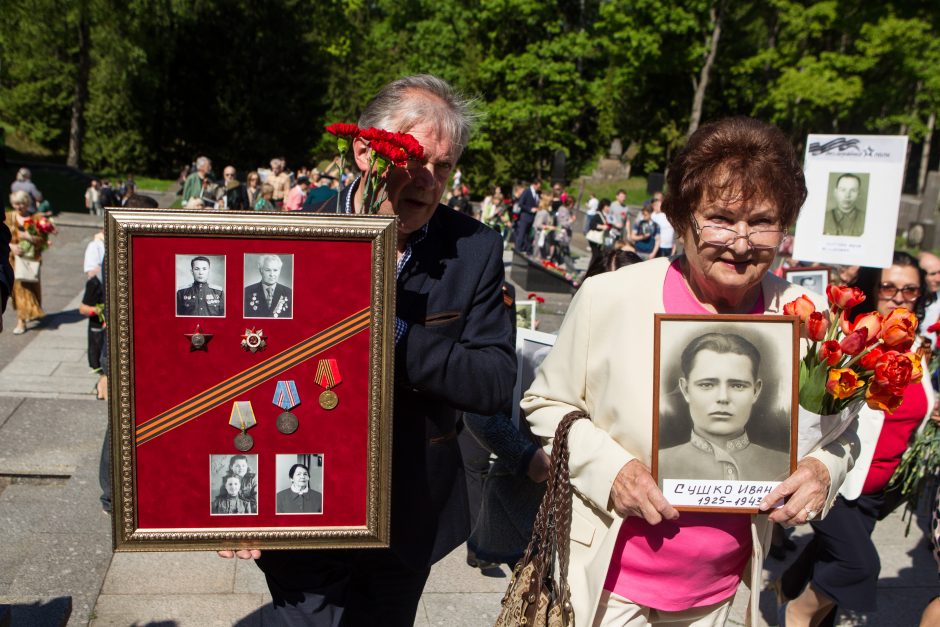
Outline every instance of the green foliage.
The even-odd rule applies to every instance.
[[[940,112],[940,15],[933,0],[898,0],[868,4],[859,0],[672,0],[271,0],[88,0],[92,62],[83,160],[97,171],[148,172],[169,177],[201,153],[212,157],[218,170],[227,162],[242,168],[264,164],[273,156],[285,156],[291,166],[331,157],[335,146],[322,127],[332,121],[353,121],[376,90],[391,78],[422,71],[437,74],[479,99],[482,120],[462,160],[466,179],[474,190],[549,173],[556,150],[566,153],[569,179],[586,172],[615,138],[638,149],[632,157],[633,173],[663,171],[686,138],[693,99],[718,15],[722,32],[705,99],[702,121],[735,114],[753,115],[779,124],[797,145],[811,132],[908,133],[914,143],[925,140],[929,114]],[[0,118],[13,142],[57,154],[66,151],[78,63],[78,3],[56,3],[51,0],[0,0]]]

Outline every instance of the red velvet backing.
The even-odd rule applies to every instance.
[[[278,353],[370,305],[372,243],[291,240],[226,239],[138,236],[132,238],[134,407],[137,425],[255,364]],[[211,516],[209,454],[239,454],[232,441],[239,431],[228,424],[233,402],[227,402],[137,448],[137,510],[140,529],[365,525],[366,497],[369,334],[367,330],[256,387],[236,400],[251,401],[258,424],[248,430],[255,444],[246,454],[258,454],[258,515]],[[293,320],[243,318],[243,253],[294,254]],[[225,254],[226,258],[225,317],[175,317],[175,254]],[[275,515],[275,454],[286,453],[324,453],[323,513],[319,515]],[[277,430],[274,419],[282,410],[271,403],[278,379],[294,379],[302,403],[292,410],[301,423],[297,431],[287,436]],[[323,410],[317,400],[323,388],[315,384],[317,360],[336,357],[343,380],[335,389],[340,402],[334,410]],[[241,335],[250,327],[261,328],[267,338],[267,349],[253,354],[241,348]],[[183,334],[193,333],[198,322],[204,333],[214,335],[205,351],[190,351],[190,342]]]

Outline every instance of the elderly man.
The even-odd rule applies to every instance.
[[[273,202],[277,208],[282,208],[291,188],[291,181],[290,177],[285,171],[285,160],[280,158],[271,159],[271,173],[264,183],[270,184],[274,189]]]
[[[223,290],[212,288],[208,283],[210,268],[210,259],[204,256],[196,256],[190,261],[193,278],[193,284],[189,287],[177,290],[176,299],[176,312],[178,316],[224,316],[224,299]]]
[[[208,189],[212,184],[210,177],[212,166],[211,160],[205,156],[199,156],[196,161],[196,172],[190,174],[184,183],[182,195],[182,203],[185,207],[189,200],[194,197],[201,198],[206,198]]]
[[[922,336],[929,337],[936,351],[937,334],[927,332],[927,328],[936,322],[940,316],[940,257],[928,252],[922,252],[919,256],[919,266],[925,273],[927,291],[929,292],[923,323],[920,328]]]
[[[283,263],[279,256],[271,254],[264,254],[258,257],[257,267],[261,277],[261,281],[248,286],[244,289],[244,315],[247,319],[251,317],[266,318],[293,318],[292,289],[278,282]]]
[[[281,625],[371,625],[412,626],[430,566],[468,539],[469,522],[466,486],[455,429],[461,409],[490,416],[510,404],[515,367],[511,320],[506,314],[501,288],[504,279],[501,238],[491,228],[438,203],[469,136],[472,114],[467,103],[445,82],[431,75],[403,77],[383,87],[367,106],[358,125],[410,133],[423,145],[426,159],[390,172],[383,212],[398,215],[395,391],[391,501],[391,547],[387,550],[311,551],[267,551],[257,560],[266,577]],[[363,210],[361,177],[337,200],[329,199],[319,210],[358,213]],[[368,168],[369,145],[357,138],[352,147],[359,170]],[[257,557],[259,552],[242,550],[238,557]]]

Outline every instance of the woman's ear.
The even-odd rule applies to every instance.
[[[689,402],[688,387],[688,383],[686,378],[680,376],[678,383],[680,392],[687,403]]]

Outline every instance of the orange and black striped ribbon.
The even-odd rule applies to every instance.
[[[138,425],[135,436],[138,447],[218,406],[234,399],[242,394],[368,328],[371,314],[370,308],[366,308],[282,352],[192,397],[180,404]]]

